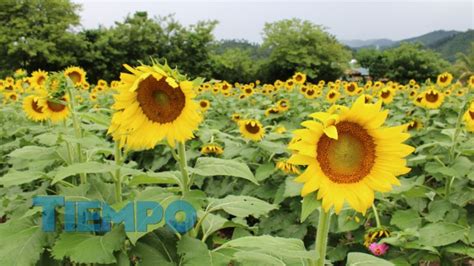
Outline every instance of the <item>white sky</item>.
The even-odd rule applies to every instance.
[[[313,1],[235,1],[231,0],[223,1],[141,0],[137,1],[129,0],[72,0],[82,5],[81,17],[82,25],[86,28],[95,28],[99,25],[112,26],[115,21],[123,21],[124,17],[137,11],[146,11],[152,16],[174,14],[177,20],[185,25],[193,24],[200,20],[214,19],[220,21],[214,32],[217,39],[244,39],[254,42],[261,42],[261,33],[265,23],[293,17],[309,20],[317,24],[326,26],[329,32],[335,35],[339,39],[347,40],[352,39],[364,39],[386,38],[397,40],[418,36],[438,29],[463,31],[474,28],[474,1],[430,1],[426,0],[408,1],[376,1],[372,0],[358,1],[353,0]]]

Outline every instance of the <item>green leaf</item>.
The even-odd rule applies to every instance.
[[[10,157],[28,160],[35,160],[39,158],[43,158],[49,156],[53,153],[54,153],[54,149],[53,148],[37,146],[25,146],[15,150],[9,154]]]
[[[41,178],[45,176],[43,172],[37,171],[16,171],[12,170],[2,177],[0,179],[0,185],[4,185],[2,186],[7,187],[29,183],[33,181]]]
[[[356,252],[352,252],[348,254],[346,266],[395,266],[395,264],[385,260],[368,254]]]
[[[302,183],[298,183],[292,180],[295,178],[291,177],[288,177],[285,181],[285,191],[284,189],[283,197],[291,197],[300,196],[303,185]]]
[[[462,243],[458,243],[451,245],[444,248],[443,250],[447,252],[464,255],[474,258],[474,247],[466,245]]]
[[[250,181],[258,185],[258,183],[253,174],[245,163],[243,163],[233,160],[221,159],[217,158],[202,157],[197,159],[195,167],[190,169],[194,173],[203,176],[230,176],[239,177]]]
[[[265,180],[266,179],[272,174],[276,171],[275,166],[272,162],[268,162],[264,164],[261,164],[256,170],[255,176],[256,180],[261,181]]]
[[[183,236],[179,242],[178,241],[177,250],[178,254],[182,256],[181,265],[197,266],[206,265],[212,266],[217,265],[228,265],[230,261],[220,254],[215,254],[209,250],[205,244],[199,240],[188,236]]]
[[[303,198],[302,202],[301,217],[301,223],[305,221],[310,214],[312,213],[321,206],[321,202],[317,200],[315,195],[313,194],[315,193],[311,193]]]
[[[181,181],[180,180],[176,175],[177,171],[170,171],[166,172],[154,173],[152,172],[144,173],[133,177],[131,181],[130,181],[128,185],[130,186],[134,186],[148,184],[177,184]]]
[[[0,225],[0,265],[13,265],[11,266],[33,265],[38,261],[43,250],[43,246],[46,245],[47,240],[47,236],[38,225],[33,224],[31,221],[24,219],[22,220],[12,220],[6,223]]]
[[[390,224],[395,225],[401,229],[405,229],[413,227],[419,227],[421,224],[422,219],[419,215],[417,211],[411,209],[407,210],[399,210],[395,211],[393,215]]]
[[[421,245],[438,247],[436,246],[442,246],[454,243],[463,238],[464,234],[466,234],[469,229],[458,224],[450,223],[435,223],[433,224],[429,224],[419,230],[420,237],[419,242]]]
[[[179,261],[177,254],[177,247],[176,249],[178,238],[172,231],[165,228],[159,228],[154,231],[147,234],[139,240],[136,243],[131,252],[140,259],[140,265],[145,266],[156,266],[154,265],[172,266],[177,265]]]
[[[229,222],[228,220],[224,218],[219,215],[211,214],[213,213],[208,213],[204,220],[202,222],[202,227],[203,235],[207,237],[218,230],[222,229],[227,222]]]
[[[443,219],[445,215],[452,207],[451,203],[446,200],[441,200],[433,201],[428,205],[429,213],[425,218],[427,220],[431,222],[437,222]]]
[[[214,251],[233,251],[235,257],[243,259],[245,258],[254,261],[258,258],[257,254],[261,254],[263,260],[266,261],[270,260],[275,261],[280,261],[285,262],[281,265],[290,264],[305,265],[307,262],[316,260],[318,257],[314,250],[310,251],[306,250],[303,242],[299,239],[275,237],[267,235],[262,236],[251,236],[234,239],[225,243]],[[269,256],[272,258],[267,258]]]
[[[250,215],[254,216],[256,218],[266,214],[272,210],[277,209],[277,207],[262,200],[253,197],[247,196],[241,196],[229,195],[222,199],[217,199],[209,198],[209,212],[216,211],[221,209],[230,214],[239,217],[246,217]]]
[[[59,168],[52,182],[54,184],[63,179],[69,176],[75,175],[83,173],[87,174],[92,173],[104,173],[113,171],[116,167],[113,165],[105,164],[97,162],[87,162],[83,163],[77,163],[67,166]]]
[[[54,258],[60,260],[68,256],[73,262],[82,263],[100,263],[104,264],[109,263],[116,263],[116,259],[113,253],[121,248],[125,239],[125,233],[122,225],[115,228],[110,232],[102,236],[97,236],[92,234],[82,233],[73,233],[63,232],[58,239],[52,249],[52,254]]]

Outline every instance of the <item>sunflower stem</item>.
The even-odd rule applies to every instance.
[[[116,202],[122,202],[122,183],[121,176],[120,167],[122,164],[122,158],[121,149],[118,142],[115,142],[115,156],[114,156],[116,167],[117,167],[114,174],[115,190],[115,194]]]
[[[180,142],[179,141],[178,146],[179,165],[182,176],[182,194],[183,196],[188,192],[189,188],[189,176],[187,168],[187,161],[186,156],[185,143],[184,142]]]
[[[468,97],[467,96],[465,100],[464,100],[458,115],[455,131],[452,138],[452,145],[449,151],[449,165],[451,165],[451,167],[454,162],[455,158],[454,153],[455,155],[455,149],[458,143],[458,138],[461,132],[462,117],[463,117],[464,112]],[[451,185],[455,177],[449,176],[446,178],[445,191],[445,198],[447,199],[449,196],[451,188]]]
[[[315,246],[315,250],[318,256],[319,256],[317,260],[316,266],[323,266],[325,265],[325,261],[327,245],[329,228],[331,215],[330,212],[325,212],[323,208],[321,208],[320,211],[319,219],[316,238]]]
[[[377,228],[381,228],[381,224],[378,212],[376,207],[375,204],[372,204],[372,208],[376,222],[376,224]]]

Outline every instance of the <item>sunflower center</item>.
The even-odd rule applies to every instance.
[[[173,88],[166,82],[164,78],[157,80],[152,76],[150,76],[140,82],[137,91],[137,100],[144,114],[151,120],[158,123],[168,123],[174,121],[181,113],[185,105],[185,95],[179,87]]]
[[[351,92],[353,92],[355,90],[355,86],[352,84],[351,83],[348,87],[348,91]]]
[[[441,82],[444,83],[447,81],[448,77],[446,76],[441,76],[440,79]]]
[[[472,120],[474,120],[474,111],[469,111],[469,114]]]
[[[39,113],[43,113],[42,108],[38,106],[38,104],[36,100],[33,100],[31,104],[32,109],[36,112]]]
[[[251,123],[247,123],[245,126],[246,130],[250,133],[252,134],[256,134],[260,131],[260,127],[256,124],[252,125]]]
[[[432,102],[433,103],[437,101],[439,96],[438,95],[438,94],[434,92],[430,92],[426,94],[425,98],[428,102]]]
[[[42,76],[40,77],[39,77],[37,81],[38,85],[42,85],[44,83],[45,79],[46,78]]]
[[[297,75],[295,79],[297,80],[295,81],[300,81],[304,78],[300,75]]]
[[[335,95],[334,91],[333,93],[332,91],[329,95],[329,98],[333,98]]]
[[[309,90],[306,92],[308,96],[312,96],[314,94],[314,90]]]
[[[10,97],[11,100],[16,100],[17,98],[18,97],[14,94],[11,94]]]
[[[207,102],[203,101],[201,101],[200,104],[201,107],[203,108],[207,107]]]
[[[389,97],[390,95],[390,91],[384,91],[381,93],[381,97],[385,99]]]
[[[54,112],[60,112],[66,108],[67,107],[63,104],[58,102],[48,101],[47,102],[48,108]]]
[[[68,76],[73,82],[74,84],[82,82],[81,81],[81,74],[75,71],[74,71],[70,73],[69,72]]]
[[[317,145],[317,158],[322,170],[333,182],[340,183],[355,183],[361,180],[369,174],[375,162],[375,144],[373,139],[363,127],[353,122],[342,122],[336,125],[338,133],[338,140],[331,139],[325,135],[321,137]]]
[[[408,125],[408,130],[411,130],[416,128],[418,124],[416,121],[413,122]]]

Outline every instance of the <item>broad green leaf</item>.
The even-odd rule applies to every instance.
[[[445,223],[437,223],[429,224],[419,230],[420,237],[419,242],[421,245],[438,247],[436,246],[442,246],[454,243],[463,238],[464,234],[468,233],[468,228],[458,224],[450,223]]]
[[[437,200],[431,202],[428,207],[429,211],[429,214],[424,218],[427,220],[431,222],[437,222],[441,220],[442,220],[445,215],[452,207],[451,203],[446,200]]]
[[[92,173],[104,173],[113,171],[116,166],[97,162],[86,162],[84,163],[77,163],[67,166],[59,168],[52,182],[54,184],[63,179],[69,176],[75,175],[83,173],[87,174]]]
[[[42,172],[38,171],[15,171],[13,170],[8,173],[2,177],[0,177],[0,185],[4,185],[2,186],[7,187],[29,183],[33,181],[41,178],[45,176],[46,175]]]
[[[53,148],[37,146],[25,146],[15,150],[9,154],[10,157],[28,160],[35,160],[39,158],[44,158],[54,153],[54,149]]]
[[[395,264],[385,260],[368,254],[356,252],[352,252],[348,254],[346,266],[395,266]]]
[[[12,220],[6,223],[0,225],[0,265],[10,265],[14,266],[33,265],[40,259],[40,256],[47,241],[47,235],[42,231],[41,227],[26,219],[20,220]]]
[[[321,206],[321,202],[318,200],[317,200],[315,195],[313,194],[315,193],[312,193],[303,198],[302,202],[301,217],[301,223],[305,221],[310,214],[312,213]]]
[[[132,253],[140,259],[140,265],[145,266],[153,266],[157,265],[170,266],[177,265],[179,261],[176,248],[178,239],[176,235],[171,231],[164,228],[160,228],[156,230],[147,234],[138,241],[132,249]]]
[[[143,185],[148,184],[179,184],[180,182],[179,177],[177,176],[175,171],[170,171],[168,172],[164,172],[156,173],[150,172],[141,174],[133,177],[131,181],[130,181],[128,185],[131,186]]]
[[[256,218],[266,214],[272,210],[276,209],[277,207],[262,200],[253,197],[247,196],[241,196],[229,195],[222,199],[217,199],[209,198],[209,208],[208,206],[210,212],[214,211],[221,210],[221,209],[230,214],[239,217],[246,217],[250,215],[254,216]]]
[[[228,220],[216,214],[208,213],[202,222],[202,227],[203,235],[207,237],[208,236],[220,229],[224,228],[224,226],[228,221]],[[201,213],[202,216],[205,213]]]
[[[203,176],[230,176],[239,177],[250,181],[258,185],[258,183],[253,174],[245,163],[242,163],[234,160],[230,160],[215,158],[202,157],[197,159],[195,167],[190,169],[194,173]]]
[[[300,196],[303,185],[302,183],[298,183],[292,180],[295,178],[291,177],[288,177],[285,181],[285,189],[283,195],[284,198],[291,197]]]
[[[85,233],[79,233],[63,232],[55,243],[52,249],[52,255],[59,260],[69,257],[73,262],[82,263],[100,263],[104,264],[109,263],[116,263],[116,259],[113,252],[119,250],[123,245],[125,238],[123,226],[119,226],[102,236]]]
[[[402,229],[405,229],[413,227],[419,227],[421,224],[422,219],[419,215],[417,211],[410,209],[408,210],[399,210],[395,211],[393,215],[390,223]]]
[[[268,178],[272,174],[276,171],[275,166],[272,162],[268,162],[264,164],[261,164],[256,170],[255,177],[257,181],[262,181]]]
[[[182,265],[197,266],[205,265],[214,266],[220,265],[225,266],[229,265],[230,259],[225,258],[222,254],[211,252],[204,243],[197,239],[187,236],[183,236],[178,243],[177,248],[177,252],[182,257],[181,261]]]
[[[474,248],[473,246],[469,246],[465,244],[461,243],[456,243],[448,246],[443,249],[443,250],[447,252],[458,254],[469,256],[469,257],[474,258]]]

